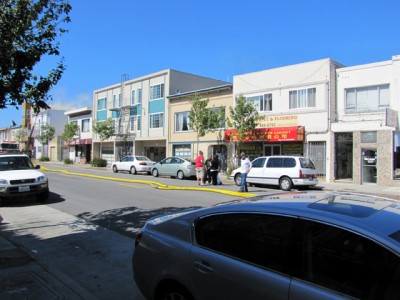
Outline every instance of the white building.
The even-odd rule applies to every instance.
[[[249,141],[245,142],[240,150],[249,154],[251,158],[263,155],[275,155],[284,154],[308,156],[312,158],[316,167],[318,174],[328,180],[332,179],[331,149],[332,135],[329,125],[335,114],[336,69],[343,66],[329,58],[320,60],[235,76],[233,80],[233,92],[234,98],[242,94],[248,101],[253,100],[259,112],[264,118],[259,124],[257,129]]]
[[[76,109],[67,111],[64,113],[68,118],[68,123],[73,123],[77,124],[78,130],[72,141],[68,142],[70,143],[65,142],[67,147],[67,157],[76,163],[87,163],[91,161],[92,143],[92,107],[83,107]]]
[[[130,80],[123,76],[121,83],[95,90],[93,94],[93,122],[102,122],[112,117],[116,135],[102,142],[97,134],[93,134],[93,157],[106,159],[110,163],[121,158],[127,154],[147,155],[152,160],[158,161],[166,157],[167,152],[169,125],[167,119],[169,106],[168,95],[175,94],[226,84],[226,82],[173,70],[168,69]]]
[[[68,118],[64,115],[65,111],[63,110],[56,110],[50,109],[48,110],[42,111],[32,117],[31,119],[33,123],[32,128],[32,136],[34,139],[34,144],[32,156],[35,158],[39,159],[43,157],[47,157],[51,160],[59,161],[63,160],[63,151],[62,153],[63,145],[62,136],[64,129],[65,124],[67,124]],[[43,125],[48,125],[54,128],[55,130],[54,138],[46,145],[41,143],[39,139]]]
[[[400,133],[399,129],[400,95],[400,56],[392,56],[392,60],[337,69],[337,120],[332,122],[331,129],[334,134],[334,161],[336,162],[334,170],[336,179],[347,179],[359,184],[372,183],[391,186],[400,186]]]

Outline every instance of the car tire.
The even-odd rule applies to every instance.
[[[133,166],[131,166],[130,170],[130,174],[135,175],[137,174],[136,168]]]
[[[44,203],[48,201],[49,196],[49,192],[48,190],[44,192],[39,194],[39,195],[36,196],[38,202]]]
[[[159,173],[157,169],[153,169],[152,171],[152,175],[155,177],[158,177],[159,175]]]
[[[284,191],[289,191],[291,190],[293,186],[293,182],[292,181],[289,177],[285,176],[280,179],[279,184],[280,189]]]
[[[185,178],[183,171],[179,170],[177,173],[177,178],[181,180],[184,180]]]
[[[172,299],[177,300],[194,300],[193,296],[185,288],[178,284],[170,284],[166,286],[164,286],[159,290],[157,292],[155,298],[157,300],[168,300]]]
[[[113,165],[112,169],[114,173],[118,173],[118,169],[117,169],[116,165]]]
[[[236,175],[235,173],[234,180],[235,184],[238,186],[242,185],[241,184],[242,179],[241,178],[241,173],[237,173]]]

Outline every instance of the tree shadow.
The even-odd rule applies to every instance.
[[[111,230],[130,237],[143,227],[147,220],[157,216],[169,213],[191,209],[199,208],[201,207],[194,207],[185,208],[177,207],[169,207],[159,208],[152,210],[143,210],[136,207],[128,207],[109,210],[96,214],[92,214],[87,212],[77,215],[78,218],[82,218],[104,228]]]

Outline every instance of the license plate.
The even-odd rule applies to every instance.
[[[19,192],[29,192],[30,191],[30,187],[28,186],[20,186],[19,188]]]

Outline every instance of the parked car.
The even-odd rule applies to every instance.
[[[123,157],[120,161],[114,162],[112,163],[111,167],[114,173],[116,173],[120,171],[126,171],[130,173],[131,174],[135,174],[145,172],[150,175],[151,173],[151,168],[156,162],[149,159],[148,157],[144,156],[139,156],[130,155]]]
[[[317,174],[313,163],[310,158],[295,156],[262,156],[264,157],[259,157],[252,161],[252,167],[247,176],[247,184],[253,184],[272,185],[279,186],[281,190],[288,191],[295,187],[306,187],[313,186],[318,184]],[[239,187],[241,183],[241,175],[240,168],[233,170],[230,177]]]
[[[292,192],[239,200],[210,207],[177,212],[150,219],[137,234],[132,263],[135,282],[147,299],[288,299],[319,299],[398,299],[400,292],[400,202],[392,199],[357,194],[326,192]]]
[[[195,166],[195,162],[178,157],[172,156],[174,157],[168,157],[153,165],[151,169],[151,173],[152,173],[154,177],[163,176],[168,176],[175,177],[182,180],[186,178],[193,177],[196,175]]]
[[[9,201],[26,196],[34,196],[39,202],[47,202],[49,195],[49,187],[48,178],[40,170],[40,165],[35,166],[27,155],[23,154],[0,154],[0,206]]]

